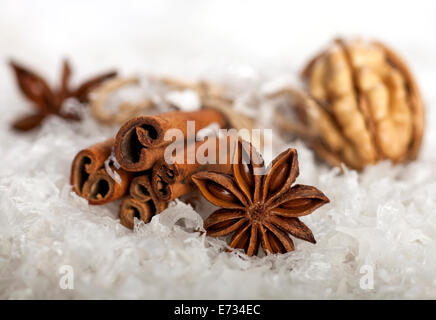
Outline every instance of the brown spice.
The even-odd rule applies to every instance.
[[[157,197],[151,185],[151,180],[150,173],[148,173],[143,175],[135,177],[132,181],[129,188],[130,196],[138,200],[143,202],[152,201],[156,210],[156,213],[159,213],[166,209],[168,205],[168,201],[163,201]]]
[[[284,253],[294,250],[294,244],[289,235],[314,243],[315,239],[311,231],[298,217],[310,214],[316,209],[329,202],[328,198],[315,187],[303,185],[292,185],[299,174],[298,166],[297,153],[295,149],[289,149],[279,155],[272,163],[267,175],[260,175],[265,170],[262,158],[250,144],[241,139],[235,156],[237,161],[233,165],[233,175],[211,172],[198,172],[192,178],[205,198],[212,203],[223,208],[216,211],[205,221],[204,226],[209,236],[218,237],[233,234],[229,244],[233,248],[242,248],[248,256],[256,255],[260,244],[265,252],[273,253]],[[249,157],[249,163],[245,165],[242,159]]]
[[[212,171],[226,173],[231,173],[232,168],[230,158],[230,154],[233,149],[232,145],[237,141],[237,137],[231,138],[229,137],[220,139],[215,137],[211,137],[201,141],[194,142],[186,144],[183,153],[179,153],[170,163],[164,158],[156,162],[152,171],[152,187],[156,195],[162,200],[169,201],[193,191],[195,188],[191,178],[194,173],[201,171]]]
[[[119,216],[121,224],[127,228],[132,229],[134,228],[134,218],[140,219],[145,223],[149,223],[155,214],[155,210],[151,201],[144,202],[138,200],[131,197],[128,197],[121,202]]]
[[[130,185],[130,197],[127,198],[121,203],[119,215],[121,224],[122,224],[128,228],[133,229],[134,225],[134,218],[136,217],[146,223],[150,222],[153,216],[160,213],[167,208],[168,202],[159,200],[155,195],[151,187],[149,174],[148,173],[134,178]]]
[[[217,123],[221,128],[226,126],[226,121],[222,114],[214,110],[201,110],[194,112],[170,112],[152,116],[142,116],[131,119],[121,127],[116,136],[115,145],[115,153],[117,160],[123,169],[130,171],[142,171],[150,169],[157,160],[163,157],[165,149],[172,141],[164,141],[165,133],[171,129],[177,129],[181,131],[185,140],[187,137],[187,121],[195,121],[195,133],[207,126],[213,123]]]
[[[121,169],[112,168],[120,177],[121,183],[116,182],[106,171],[104,167],[104,163],[111,154],[114,141],[114,137],[101,143],[96,144],[80,151],[73,160],[70,180],[74,191],[80,196],[88,200],[89,204],[101,205],[119,199],[127,193],[129,184],[133,174]]]
[[[71,89],[69,85],[71,70],[69,63],[66,59],[64,62],[60,83],[57,89],[50,88],[45,79],[34,72],[13,61],[9,62],[15,74],[18,85],[23,95],[32,102],[35,109],[35,113],[29,114],[16,120],[12,125],[15,130],[22,131],[28,131],[39,126],[48,115],[55,115],[61,117],[67,120],[80,120],[77,114],[62,110],[62,105],[65,100],[69,98],[75,98],[83,104],[88,101],[90,91],[99,85],[104,81],[115,76],[117,72],[109,72],[86,81],[75,89]]]

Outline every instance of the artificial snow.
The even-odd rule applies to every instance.
[[[120,165],[116,159],[113,147],[110,155],[104,162],[104,164],[105,170],[108,174],[117,184],[121,184],[122,182],[121,178],[117,171],[112,169],[111,166],[111,162],[116,169],[120,169],[121,166]]]
[[[323,299],[436,298],[436,169],[436,96],[432,85],[436,74],[436,47],[427,16],[420,14],[414,23],[419,30],[430,30],[428,37],[417,38],[403,18],[390,21],[398,28],[384,29],[387,17],[371,10],[372,24],[379,27],[376,34],[406,57],[418,79],[427,107],[427,125],[420,155],[416,162],[395,166],[386,161],[370,167],[361,173],[345,168],[343,173],[317,161],[312,151],[300,141],[286,141],[277,135],[267,101],[262,100],[262,90],[271,91],[290,81],[305,61],[339,32],[355,22],[353,32],[362,32],[359,26],[368,26],[358,17],[351,21],[325,7],[315,12],[309,8],[305,11],[320,15],[301,21],[295,7],[275,12],[276,18],[262,24],[265,8],[253,3],[253,11],[258,17],[246,16],[245,5],[234,3],[230,9],[210,3],[203,5],[203,17],[195,14],[194,4],[171,4],[176,14],[168,19],[165,1],[158,1],[150,12],[136,3],[116,20],[102,14],[101,5],[63,3],[68,14],[58,15],[49,10],[35,10],[30,2],[27,11],[5,1],[0,7],[0,61],[16,55],[52,80],[63,52],[72,53],[75,81],[113,66],[142,75],[159,74],[213,80],[232,88],[239,109],[255,115],[262,125],[273,130],[272,148],[275,156],[289,146],[298,149],[300,168],[298,183],[316,186],[328,196],[331,202],[302,219],[311,229],[317,241],[316,245],[295,239],[295,252],[249,258],[239,251],[228,253],[225,239],[208,238],[203,232],[202,222],[215,208],[201,200],[196,199],[196,209],[178,200],[147,224],[137,221],[133,232],[122,226],[117,218],[120,201],[101,206],[91,206],[72,191],[69,181],[71,162],[79,150],[113,136],[118,128],[99,125],[86,110],[80,110],[84,120],[79,123],[66,122],[58,118],[49,118],[41,128],[30,133],[18,134],[8,129],[11,120],[32,107],[18,92],[11,72],[5,62],[0,64],[0,261],[0,299],[86,299],[90,298],[193,299],[277,299],[318,298]],[[69,269],[74,273],[72,288],[61,286]],[[115,1],[106,1],[107,12],[119,13],[120,5]],[[322,22],[337,21],[330,34],[314,28],[327,29]],[[178,94],[189,108],[194,106],[195,98]],[[407,5],[398,5],[398,14],[411,14]],[[38,22],[25,23],[33,12],[38,12]],[[194,30],[201,49],[193,43],[190,31]],[[241,16],[246,18],[247,28],[239,29]],[[299,39],[288,32],[298,29],[303,33]],[[172,32],[180,32],[180,37],[167,42]],[[113,34],[126,34],[115,45]],[[61,11],[61,5],[52,0],[50,7]],[[172,21],[189,29],[172,28]],[[249,36],[251,28],[254,35],[249,41],[239,41]],[[158,28],[158,18],[167,22]],[[225,37],[216,33],[218,24]],[[150,85],[148,97],[156,90]],[[424,7],[421,13],[434,11]],[[84,40],[99,37],[101,41]],[[130,98],[127,90],[122,98]]]

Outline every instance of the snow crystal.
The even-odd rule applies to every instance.
[[[197,110],[201,107],[201,103],[200,98],[197,93],[193,90],[186,89],[188,90],[176,91],[171,91],[166,94],[165,98],[168,103],[172,104],[178,108],[183,111],[193,111]]]
[[[116,159],[114,151],[114,148],[112,147],[111,153],[109,157],[104,162],[105,170],[108,174],[117,184],[121,184],[121,178],[117,172],[115,171],[117,170],[112,170],[111,166],[111,162],[115,168],[118,169],[120,168],[120,165]]]

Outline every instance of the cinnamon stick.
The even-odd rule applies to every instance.
[[[135,217],[147,223],[151,221],[152,217],[156,214],[153,205],[152,201],[145,202],[129,197],[122,201],[120,208],[119,219],[120,217],[120,223],[126,227],[130,229],[134,229],[134,219]]]
[[[129,192],[130,196],[138,200],[145,202],[152,200],[152,196],[153,192],[151,188],[149,174],[139,176],[133,179],[131,183],[129,188]]]
[[[104,163],[111,154],[112,147],[114,142],[114,137],[101,143],[98,143],[80,151],[73,160],[70,179],[74,191],[80,196],[88,200],[89,204],[101,205],[118,199],[126,194],[132,175],[124,170],[112,168],[120,178],[118,182],[111,177],[105,169]]]
[[[150,222],[151,218],[155,215],[160,213],[167,208],[168,202],[159,200],[155,195],[151,187],[149,174],[144,174],[144,175],[136,177],[132,180],[129,190],[131,196],[123,200],[120,207],[120,211],[119,215],[121,224],[128,228],[133,229],[134,225],[134,217],[138,218],[146,223]]]
[[[157,161],[152,170],[152,180],[151,184],[154,192],[158,198],[164,201],[170,201],[194,190],[196,186],[192,183],[191,176],[195,173],[201,171],[212,171],[226,173],[230,174],[232,172],[231,161],[231,152],[236,140],[212,137],[205,140],[189,143],[185,147],[183,154],[177,155],[170,164],[165,158]],[[195,155],[195,159],[190,158],[194,163],[189,163],[188,159],[188,155]],[[205,149],[213,154],[204,154]],[[198,156],[204,156],[203,160]]]
[[[151,179],[150,174],[144,174],[133,179],[130,185],[129,192],[131,197],[137,200],[144,202],[152,201],[157,213],[159,213],[166,209],[169,203],[158,198],[152,188],[151,183]]]
[[[132,119],[127,122],[121,127],[116,136],[115,143],[115,151],[116,159],[123,169],[130,171],[142,171],[150,169],[157,160],[163,157],[165,149],[171,142],[164,139],[166,132],[171,129],[177,129],[181,131],[186,140],[188,133],[187,123],[190,121],[195,121],[195,133],[213,123],[217,123],[222,128],[226,126],[226,121],[224,117],[219,111],[211,110],[201,110],[193,112],[171,112],[150,116],[140,116]]]

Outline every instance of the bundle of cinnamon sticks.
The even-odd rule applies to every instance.
[[[119,214],[120,222],[125,226],[133,230],[135,217],[148,224],[152,217],[166,209],[170,201],[191,192],[196,188],[191,179],[191,175],[199,171],[209,170],[219,172],[230,173],[231,169],[228,159],[230,155],[230,144],[226,144],[225,152],[219,152],[222,138],[210,137],[202,141],[196,141],[197,133],[212,125],[222,128],[228,127],[228,122],[223,114],[213,109],[205,109],[193,112],[171,112],[150,116],[141,116],[133,118],[122,125],[115,137],[89,147],[79,152],[73,160],[70,180],[74,191],[93,205],[102,205],[122,198]],[[175,142],[166,136],[172,130],[176,130],[178,135]],[[192,156],[203,152],[202,157]],[[179,151],[174,154],[175,148]]]

